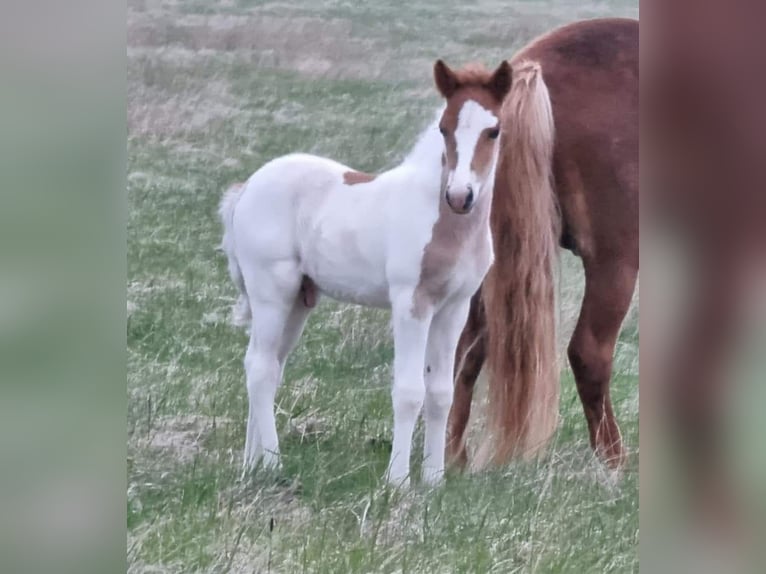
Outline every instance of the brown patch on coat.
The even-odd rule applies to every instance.
[[[493,156],[497,139],[490,139],[489,132],[497,128],[487,128],[482,134],[476,144],[473,157],[470,166],[472,171],[478,175],[484,181],[492,165]]]
[[[483,222],[487,221],[491,200],[490,194],[482,194],[473,210],[467,214],[457,214],[447,204],[442,193],[439,204],[439,215],[433,227],[431,241],[425,246],[421,266],[420,279],[413,295],[412,316],[418,318],[423,318],[431,307],[445,298],[449,281],[462,252],[471,252],[475,258],[484,258],[490,247],[484,234],[485,228]]]
[[[348,171],[343,174],[343,180],[344,184],[349,185],[353,185],[365,183],[368,183],[376,179],[377,175],[363,172],[355,171]]]

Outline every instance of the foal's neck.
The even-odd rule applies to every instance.
[[[444,141],[438,127],[438,122],[434,121],[420,135],[417,141],[398,168],[407,169],[417,181],[416,185],[420,187],[424,185],[431,190],[436,191],[442,186],[443,168],[442,158],[444,153]]]

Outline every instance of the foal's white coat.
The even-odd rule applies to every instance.
[[[423,405],[426,428],[423,473],[424,481],[435,484],[443,475],[447,416],[452,403],[454,358],[458,339],[466,320],[470,298],[476,292],[493,259],[488,213],[476,219],[476,231],[486,241],[486,249],[465,249],[460,247],[441,298],[416,311],[414,305],[415,292],[421,282],[423,257],[445,198],[443,186],[450,174],[443,173],[444,141],[435,122],[425,132],[402,164],[366,183],[344,184],[344,174],[352,169],[329,159],[296,153],[273,160],[254,173],[243,186],[228,191],[219,208],[225,230],[222,247],[228,257],[230,274],[242,293],[234,311],[243,319],[251,318],[251,336],[245,359],[249,409],[244,460],[245,470],[254,466],[262,456],[265,466],[279,465],[279,449],[274,417],[274,400],[288,355],[299,338],[310,310],[300,293],[303,276],[311,278],[321,292],[339,301],[391,309],[395,347],[393,398],[394,421],[393,446],[387,477],[393,484],[408,484],[412,433]],[[478,201],[490,201],[494,167],[482,183],[484,190]],[[462,137],[473,138],[478,127],[466,125]]]

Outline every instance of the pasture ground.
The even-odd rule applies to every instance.
[[[455,65],[477,60],[493,67],[539,33],[571,20],[607,15],[638,16],[637,1],[514,1],[262,2],[251,0],[129,0],[128,5],[128,515],[127,567],[130,572],[568,572],[581,573],[638,571],[638,296],[620,336],[612,393],[631,460],[620,481],[609,476],[591,456],[584,419],[569,370],[562,361],[561,425],[551,450],[540,460],[473,475],[450,475],[442,488],[394,492],[381,483],[391,439],[390,370],[392,347],[387,313],[322,301],[290,361],[278,397],[278,419],[285,469],[280,475],[258,472],[251,481],[239,481],[247,405],[242,362],[247,336],[227,323],[235,292],[217,247],[221,236],[215,208],[226,185],[244,179],[268,159],[296,150],[328,156],[364,171],[386,170],[404,156],[440,101],[431,82],[431,64],[438,56]],[[584,283],[578,259],[562,255],[561,296],[562,350],[576,315]],[[473,426],[481,426],[480,405]]]

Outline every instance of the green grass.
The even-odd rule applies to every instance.
[[[591,457],[582,411],[568,369],[562,375],[561,425],[552,448],[544,459],[474,475],[449,475],[445,486],[433,490],[418,486],[407,492],[392,491],[380,481],[390,452],[391,424],[390,388],[392,349],[388,313],[325,302],[314,313],[298,348],[291,356],[278,397],[277,419],[285,468],[279,475],[260,471],[246,481],[239,480],[247,405],[242,366],[246,335],[227,323],[234,295],[218,245],[221,236],[215,209],[225,186],[246,177],[269,158],[296,150],[330,156],[362,170],[380,171],[402,159],[439,101],[430,79],[431,60],[441,56],[456,64],[477,59],[492,65],[536,35],[564,21],[598,15],[637,15],[635,2],[482,2],[300,3],[133,0],[129,3],[128,108],[128,569],[133,572],[637,572],[638,325],[637,306],[630,312],[618,346],[612,395],[632,462],[617,483]],[[563,332],[571,332],[584,286],[578,260],[563,255],[561,290]],[[482,421],[480,400],[472,426],[476,435]],[[413,472],[420,473],[417,448]]]

